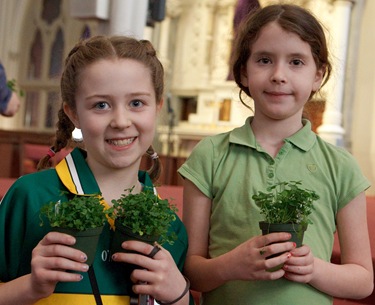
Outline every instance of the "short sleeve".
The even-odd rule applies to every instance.
[[[0,204],[0,281],[6,282],[25,274],[30,273],[31,269],[30,265],[32,250],[47,233],[49,230],[49,226],[41,226],[40,211],[40,207],[50,201],[55,201],[66,197],[61,197],[61,185],[58,184],[58,179],[56,174],[52,175],[48,174],[53,171],[47,170],[36,173],[23,176],[16,180],[3,198]],[[48,181],[56,187],[49,187],[44,181]]]
[[[366,191],[371,185],[368,179],[364,176],[358,163],[354,157],[351,154],[344,150],[341,151],[342,154],[337,162],[340,164],[338,173],[341,177],[337,180],[341,182],[337,188],[338,189],[337,194],[338,209],[340,209],[347,205],[351,201],[362,192]]]
[[[1,202],[0,207],[0,281],[6,282],[17,277],[17,271],[19,268],[19,262],[21,262],[21,257],[20,255],[22,251],[23,241],[25,239],[26,223],[26,214],[20,202],[27,202],[27,197],[25,193],[17,187],[18,182],[16,182],[9,190]]]
[[[212,185],[214,169],[213,170],[214,150],[214,145],[209,137],[202,140],[197,144],[184,164],[178,169],[178,173],[185,179],[189,180],[196,185],[196,186],[203,194],[212,199],[213,197]]]

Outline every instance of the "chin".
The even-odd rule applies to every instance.
[[[133,166],[137,167],[138,170],[140,165],[141,160],[140,158],[138,159],[122,158],[120,159],[114,160],[113,159],[111,163],[113,168],[116,169],[123,169],[128,168]]]

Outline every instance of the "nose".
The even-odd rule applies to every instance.
[[[131,126],[132,122],[130,114],[126,109],[120,108],[113,111],[113,114],[110,125],[112,128],[121,129],[127,128],[127,127]]]
[[[285,67],[280,63],[279,63],[275,65],[271,75],[271,82],[279,84],[280,83],[286,83],[287,81],[287,79],[285,71]]]

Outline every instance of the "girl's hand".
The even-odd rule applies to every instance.
[[[310,249],[307,245],[303,245],[302,247],[292,250],[290,259],[284,265],[283,270],[284,268],[285,273],[284,277],[289,280],[296,282],[304,283],[308,283],[312,280],[313,276],[314,266],[314,257]]]
[[[292,242],[287,242],[291,237],[289,233],[272,233],[261,236],[257,236],[241,244],[237,247],[227,254],[231,256],[229,260],[230,264],[227,269],[230,271],[230,280],[273,280],[278,279],[284,276],[285,271],[281,269],[273,272],[266,271],[273,268],[288,261],[291,255],[290,252],[295,248],[295,244]],[[276,257],[269,258],[272,254],[276,254]]]
[[[46,235],[32,251],[31,270],[31,283],[34,292],[42,298],[47,297],[52,294],[58,282],[79,282],[83,277],[79,274],[65,272],[68,270],[80,272],[85,272],[88,270],[89,266],[83,263],[87,260],[85,253],[71,247],[69,247],[75,243],[75,238],[66,234],[55,232],[51,232]]]
[[[148,257],[155,247],[149,244],[137,241],[127,241],[122,244],[123,249],[132,250],[142,254],[132,253],[116,253],[111,257],[114,261],[134,264],[139,266],[141,269],[135,269],[131,275],[131,279],[135,284],[133,287],[133,291],[138,294],[150,295],[155,299],[165,302],[169,302],[179,297],[186,287],[186,282],[183,276],[177,267],[170,253],[159,245],[160,249],[153,257]],[[188,292],[181,301],[188,300],[189,294]]]

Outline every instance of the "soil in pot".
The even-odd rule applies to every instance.
[[[74,236],[76,239],[76,243],[72,247],[82,251],[87,255],[87,259],[86,263],[90,266],[92,265],[95,259],[95,256],[99,239],[103,229],[103,226],[98,228],[92,228],[82,231],[66,228],[55,228],[55,231],[63,233]]]
[[[292,239],[288,240],[296,243],[296,247],[301,247],[303,243],[304,232],[305,232],[307,228],[307,225],[289,223],[287,224],[273,224],[262,221],[260,223],[259,221],[259,226],[262,231],[262,234],[265,235],[270,233],[279,232],[287,232],[291,234],[291,238]],[[283,265],[279,265],[267,271],[275,271],[281,268],[282,268]],[[283,253],[279,253],[266,257],[270,258],[278,256]]]

